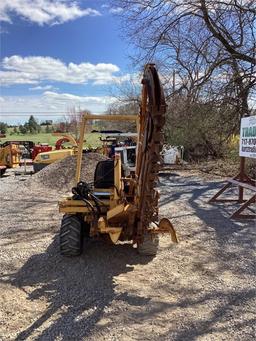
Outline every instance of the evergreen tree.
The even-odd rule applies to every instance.
[[[27,132],[27,126],[25,125],[20,125],[19,128],[20,133],[22,134],[26,134]]]
[[[31,133],[36,133],[40,132],[40,126],[35,119],[33,115],[31,115],[29,119],[27,125],[28,123],[28,131]]]
[[[7,127],[8,127],[6,123],[2,122],[0,122],[0,133],[5,134],[7,131]]]

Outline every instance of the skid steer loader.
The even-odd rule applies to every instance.
[[[64,213],[60,230],[60,251],[63,256],[76,256],[81,254],[83,245],[83,236],[100,238],[105,235],[114,243],[121,241],[130,241],[137,246],[139,253],[145,255],[155,255],[158,247],[158,234],[166,232],[171,234],[172,241],[177,242],[175,231],[169,220],[165,218],[158,222],[158,203],[159,195],[156,189],[160,164],[160,154],[163,142],[163,128],[165,121],[166,104],[162,87],[159,80],[158,74],[153,64],[147,64],[144,69],[144,73],[142,81],[142,88],[141,109],[139,115],[93,115],[87,114],[82,117],[77,157],[77,164],[75,180],[76,185],[72,190],[73,195],[59,202],[59,212]],[[93,186],[80,181],[81,165],[86,120],[135,121],[137,124],[137,145],[135,169],[128,175],[123,171],[121,155],[117,152],[113,159],[99,162],[96,167]]]

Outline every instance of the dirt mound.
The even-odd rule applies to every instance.
[[[72,188],[75,175],[76,167],[76,156],[69,156],[64,159],[51,164],[32,176],[32,178],[26,183],[30,187],[41,185],[45,187],[49,187],[53,189],[68,191]],[[97,153],[88,153],[83,155],[81,173],[81,181],[92,182],[94,179],[94,174],[97,163],[104,160],[108,159],[107,157]]]

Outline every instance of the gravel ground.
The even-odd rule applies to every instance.
[[[58,229],[61,218],[57,210],[57,201],[61,194],[50,188],[44,188],[34,181],[34,186],[26,186],[25,177],[6,176],[0,180],[0,231],[1,235],[0,268],[0,299],[1,311],[0,340],[7,340],[169,340],[255,340],[256,334],[255,247],[256,235],[255,222],[237,222],[229,220],[228,216],[234,209],[234,205],[222,204],[210,205],[206,202],[221,186],[224,180],[196,172],[179,170],[163,174],[160,178],[161,201],[160,206],[160,214],[171,219],[176,229],[179,239],[179,244],[173,245],[167,236],[161,237],[159,254],[154,258],[139,256],[130,245],[121,245],[113,246],[98,242],[85,243],[85,253],[80,258],[68,259],[60,256],[58,250]]]
[[[39,172],[33,175],[33,176],[30,180],[26,182],[26,186],[32,189],[36,186],[42,187],[42,185],[47,188],[64,191],[70,191],[74,185],[74,181],[76,169],[76,156],[68,156],[68,157],[53,163],[44,168]],[[82,155],[81,173],[80,177],[82,181],[89,183],[94,181],[94,173],[97,163],[104,160],[108,159],[107,157],[98,153],[87,153]]]

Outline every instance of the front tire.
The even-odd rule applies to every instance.
[[[79,256],[82,252],[82,222],[79,218],[78,216],[74,215],[65,214],[63,217],[60,230],[60,252],[62,255],[71,257],[75,256]]]

